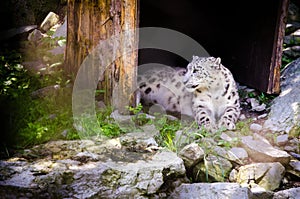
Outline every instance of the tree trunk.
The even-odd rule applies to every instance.
[[[137,43],[137,34],[136,30],[138,19],[137,0],[95,0],[91,1],[85,0],[68,0],[68,21],[66,61],[65,68],[66,72],[70,74],[76,75],[85,58],[91,53],[98,54],[92,51],[103,51],[101,59],[107,59],[102,56],[106,54],[111,57],[110,51],[113,54],[110,66],[99,65],[93,67],[101,67],[106,69],[103,77],[99,76],[103,81],[101,85],[104,85],[105,95],[104,99],[106,104],[110,104],[122,113],[126,112],[125,106],[129,105],[129,101],[136,87],[137,59],[137,53],[136,49]],[[107,49],[103,49],[101,44],[107,43],[111,45]],[[95,63],[105,63],[101,61],[91,63]],[[97,71],[103,71],[101,69]]]

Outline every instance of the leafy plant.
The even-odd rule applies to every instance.
[[[156,139],[159,145],[166,147],[170,150],[172,151],[176,151],[177,149],[176,144],[174,141],[176,131],[177,131],[182,127],[180,121],[176,120],[170,120],[165,116],[154,120],[154,124],[159,131],[160,131],[160,135],[156,137]]]
[[[135,124],[136,125],[140,126],[144,125],[149,122],[150,122],[150,120],[145,113],[142,113],[142,111],[143,107],[141,103],[140,103],[135,107],[128,106],[126,107],[130,112],[130,113],[134,114],[134,118],[133,116],[132,120]]]

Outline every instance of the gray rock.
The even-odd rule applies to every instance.
[[[24,26],[17,28],[10,29],[5,31],[1,31],[0,34],[0,41],[3,40],[5,40],[13,37],[20,34],[24,33],[29,32],[37,28],[37,25],[31,25],[27,26]]]
[[[289,45],[293,45],[295,46],[300,44],[300,30],[297,30],[291,34],[284,37],[284,43]]]
[[[230,149],[227,153],[227,158],[231,161],[237,162],[239,163],[243,163],[243,159],[244,160],[248,158],[248,154],[246,150],[243,148],[238,147],[234,147]]]
[[[290,157],[290,155],[286,152],[275,148],[265,140],[259,139],[255,139],[251,136],[245,136],[241,138],[241,140],[242,146],[247,150],[248,154],[254,161],[261,162],[279,162],[285,165],[289,163]]]
[[[251,198],[251,193],[248,188],[244,188],[239,185],[240,184],[234,183],[210,183],[212,184],[206,183],[196,183],[192,184],[183,184],[176,188],[174,192],[171,194],[170,198],[173,199],[246,199]]]
[[[250,126],[250,130],[254,131],[255,132],[261,131],[262,130],[262,126],[260,124],[252,123]]]
[[[258,191],[252,190],[250,191],[252,191],[252,195],[251,199],[273,199],[274,193],[275,192],[269,191],[264,191],[256,190]]]
[[[198,163],[202,160],[203,160],[204,156],[204,152],[202,148],[197,144],[195,142],[184,147],[179,153],[179,157],[183,159],[184,163],[187,168],[190,168]]]
[[[268,191],[272,191],[278,188],[283,177],[285,172],[285,168],[278,162],[274,162],[276,163],[256,163],[240,167],[237,176],[237,182],[241,184],[243,186],[251,186],[251,188],[257,188],[257,185],[258,186]]]
[[[297,188],[293,188],[286,190],[280,191],[274,194],[274,195],[273,199],[299,199],[300,197],[300,189],[299,187]]]
[[[246,100],[249,101],[249,102],[251,106],[251,110],[260,112],[265,110],[266,109],[266,105],[262,103],[261,105],[258,100],[254,98],[250,98]]]
[[[28,62],[23,62],[22,65],[24,65],[25,68],[31,72],[36,73],[36,74],[39,73],[43,73],[43,75],[46,71],[47,65],[41,61],[26,61]]]
[[[40,29],[46,32],[49,30],[50,30],[50,28],[57,24],[59,21],[59,16],[56,14],[52,12],[49,12],[49,13],[41,24],[40,27]]]
[[[289,57],[296,58],[298,58],[300,55],[300,46],[293,46],[291,47],[286,48],[283,50],[283,54]]]
[[[291,168],[288,168],[287,171],[289,173],[293,174],[293,175],[298,177],[299,179],[300,177],[300,161],[291,161],[289,165],[290,165]]]
[[[178,158],[176,154],[171,152],[163,151],[156,153],[140,153],[127,151],[122,149],[119,144],[115,144],[116,139],[110,140],[96,140],[68,141],[57,141],[38,146],[26,151],[28,156],[24,153],[22,158],[12,158],[6,161],[0,160],[0,195],[4,198],[42,198],[129,198],[133,196],[136,198],[144,198],[145,195],[150,195],[158,197],[165,184],[168,184],[167,189],[186,181],[184,165],[182,159]],[[39,159],[31,160],[26,160],[30,157],[39,157]]]
[[[237,181],[237,177],[238,171],[235,169],[234,169],[230,172],[229,177],[229,181],[232,182],[236,182]]]
[[[299,7],[293,2],[292,1],[289,3],[288,12],[288,21],[300,21],[299,11]]]
[[[41,98],[52,95],[58,93],[56,92],[60,89],[60,85],[51,85],[53,86],[48,86],[37,90],[31,93],[32,98]]]
[[[286,35],[288,35],[292,33],[298,29],[300,28],[300,23],[298,22],[289,22],[291,23],[287,23],[285,31],[286,33]]]
[[[158,136],[160,132],[156,129],[154,125],[146,125],[141,127],[141,131],[130,133],[128,133],[120,137],[120,139],[121,145],[129,150],[134,151],[144,152],[149,151],[147,152],[152,152],[152,150],[156,150],[159,149],[158,145],[155,140],[154,137]]]
[[[66,38],[67,36],[67,15],[64,20],[64,23],[56,29],[55,33],[51,36],[53,37],[51,38],[62,37]]]
[[[228,177],[230,172],[232,168],[232,164],[226,159],[225,158],[212,155],[208,155],[204,160],[204,162],[202,162],[196,165],[193,169],[193,177],[194,181],[199,182],[214,182],[219,181],[217,182],[222,182]]]
[[[43,35],[40,30],[34,29],[36,30],[34,30],[29,34],[27,40],[28,38],[28,41],[34,42],[38,42],[42,37],[43,39]]]
[[[273,100],[270,111],[268,120],[265,122],[264,127],[265,129],[269,129],[273,131],[280,132],[285,132],[290,133],[294,131],[299,131],[300,125],[299,120],[300,122],[300,78],[299,80],[300,72],[300,58],[299,58],[287,66],[282,73],[281,78],[281,91],[280,95]]]
[[[53,55],[64,55],[65,53],[66,46],[65,45],[63,46],[58,46],[48,51],[50,53]]]
[[[287,143],[288,143],[288,141],[289,135],[285,134],[281,135],[280,135],[276,137],[276,143],[279,145],[283,145]]]

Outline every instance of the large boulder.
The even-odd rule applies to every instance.
[[[52,142],[24,151],[23,155],[4,161],[0,161],[0,195],[4,198],[129,198],[133,196],[137,198],[144,198],[145,195],[150,196],[159,197],[169,191],[177,184],[186,180],[183,160],[177,157],[175,153],[166,151],[154,152],[143,152],[129,151],[127,147],[123,148],[119,138],[102,141],[93,140],[71,141],[58,141]]]
[[[274,163],[254,163],[249,165],[241,166],[237,175],[237,182],[240,184],[254,188],[260,187],[268,191],[272,191],[278,188],[279,187],[285,173],[285,169],[280,163],[276,162]]]
[[[300,90],[300,58],[299,58],[293,62],[286,67],[282,74],[281,79],[281,92],[279,96],[275,98],[271,106],[271,109],[268,120],[264,124],[264,129],[269,129],[276,132],[285,132],[293,134],[298,133],[299,135],[300,129],[300,94],[299,96]]]

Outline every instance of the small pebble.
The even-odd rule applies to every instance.
[[[243,114],[241,114],[239,118],[241,120],[245,120],[246,118],[247,117]]]
[[[259,114],[258,119],[262,119],[267,117],[269,115],[265,113],[265,114],[260,115]]]
[[[250,130],[255,131],[261,131],[262,130],[262,126],[259,124],[254,123],[250,125]]]

